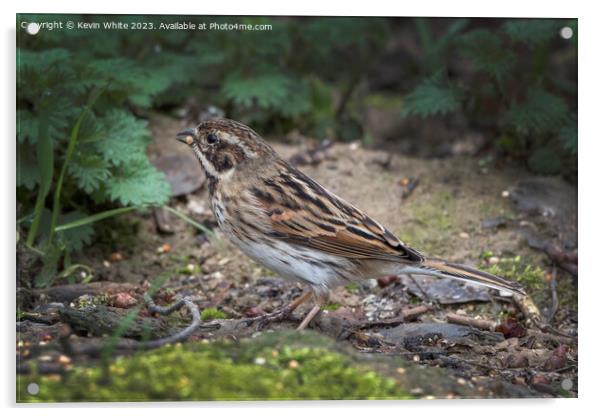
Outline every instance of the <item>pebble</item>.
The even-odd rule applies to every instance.
[[[488,259],[488,263],[493,265],[494,264],[500,263],[498,262],[500,261],[499,257],[493,256]]]
[[[123,260],[123,255],[119,252],[114,252],[109,256],[109,260],[112,262],[118,262]]]
[[[169,253],[171,250],[171,245],[168,243],[164,243],[158,248],[157,249],[157,253],[161,254],[165,253]]]
[[[66,365],[70,363],[71,363],[71,359],[68,356],[64,355],[60,355],[58,358],[58,362],[61,364]]]

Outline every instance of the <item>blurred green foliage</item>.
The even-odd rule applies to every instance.
[[[92,241],[94,221],[108,217],[97,212],[122,213],[117,207],[141,207],[163,204],[169,199],[170,189],[163,175],[152,166],[145,153],[150,137],[146,119],[150,110],[183,107],[191,97],[227,109],[228,115],[254,125],[284,131],[298,126],[317,135],[337,134],[340,118],[346,114],[344,104],[334,107],[332,81],[336,81],[350,96],[365,71],[365,66],[384,44],[387,26],[382,19],[315,19],[303,25],[292,19],[186,17],[186,20],[272,25],[272,31],[208,31],[201,33],[159,29],[159,24],[183,20],[176,16],[44,16],[20,15],[17,21],[40,22],[52,20],[97,22],[112,21],[153,23],[155,30],[51,30],[32,37],[19,30],[17,42],[17,196],[21,207],[19,224],[26,235],[26,244],[42,255],[43,266],[35,280],[35,285],[44,286],[50,283],[62,263],[69,267],[71,252]]]
[[[75,367],[61,378],[37,375],[17,377],[18,402],[75,401],[220,400],[263,400],[410,399],[410,395],[401,388],[396,381],[380,374],[365,364],[354,362],[350,357],[324,348],[287,346],[256,348],[250,347],[241,349],[231,343],[218,343],[208,344],[190,343],[185,346],[179,345],[164,347],[155,351],[142,352],[132,357],[119,357],[105,369],[101,367]],[[40,386],[40,392],[35,397],[26,392],[27,384],[34,382]]]
[[[401,116],[419,115],[423,118],[463,111],[472,124],[485,128],[497,135],[497,145],[500,150],[511,155],[525,157],[533,171],[546,174],[571,173],[576,170],[577,138],[576,96],[577,86],[576,74],[577,24],[575,20],[546,19],[512,20],[487,25],[469,25],[466,19],[451,20],[436,43],[432,41],[434,28],[423,19],[416,19],[415,23],[423,49],[422,70],[426,75],[405,98]],[[563,27],[571,28],[573,35],[568,41],[558,36]],[[559,48],[559,44],[568,47],[562,56],[555,56],[552,63],[551,51]],[[461,73],[450,76],[451,72],[463,65]]]

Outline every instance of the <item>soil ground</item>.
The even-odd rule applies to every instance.
[[[560,397],[577,395],[577,339],[546,334],[529,325],[523,310],[510,298],[491,291],[448,282],[418,281],[427,286],[444,285],[427,297],[415,281],[393,278],[340,287],[333,291],[330,304],[309,331],[320,332],[348,348],[385,359],[374,366],[382,373],[389,373],[385,360],[403,358],[409,367],[404,384],[414,397]],[[555,309],[551,325],[562,333],[577,336],[577,297],[576,278],[556,265],[544,251],[532,247],[525,231],[536,230],[543,239],[560,233],[555,219],[519,209],[513,192],[524,181],[540,179],[513,165],[495,166],[469,156],[440,159],[423,159],[367,149],[358,143],[336,144],[321,152],[318,162],[298,167],[337,194],[378,220],[406,243],[430,255],[501,272],[522,282],[544,315]],[[95,302],[128,312],[128,308],[141,303],[141,294],[154,279],[168,271],[169,275],[158,295],[158,303],[168,303],[176,294],[193,297],[201,309],[210,310],[204,318],[224,324],[221,330],[197,332],[189,342],[251,338],[262,332],[276,332],[294,328],[309,305],[300,308],[290,321],[271,324],[261,332],[253,327],[232,328],[226,322],[278,309],[302,292],[302,286],[282,279],[247,258],[216,231],[209,237],[170,213],[164,216],[173,233],[158,233],[155,216],[151,211],[123,216],[113,223],[117,239],[98,237],[98,241],[74,260],[93,267],[95,281],[133,284],[132,290],[118,289],[108,296],[112,303],[94,298]],[[181,121],[156,115],[150,125],[156,142],[149,151],[155,161],[168,156],[193,159],[183,146],[173,140],[174,133],[186,127]],[[210,211],[206,185],[172,199],[170,206],[210,228],[216,227]],[[46,335],[52,344],[58,337],[59,323],[35,323],[22,319],[19,340],[35,344]],[[499,331],[483,330],[450,323],[450,314],[494,323]],[[291,146],[273,141],[274,147],[285,159],[312,149],[312,141]],[[178,316],[163,320],[166,333],[172,333],[186,324],[188,317]],[[393,320],[423,304],[428,307],[408,323]],[[122,292],[134,298],[130,305],[114,299]],[[437,366],[441,383],[434,387],[430,371]],[[85,357],[75,361],[76,365],[93,365],[94,359]],[[78,308],[81,297],[66,303]],[[444,296],[453,290],[457,295],[454,300]],[[22,360],[39,360],[39,355],[34,354]],[[45,303],[38,297],[32,307]]]

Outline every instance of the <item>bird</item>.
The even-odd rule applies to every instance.
[[[464,265],[425,255],[404,243],[381,224],[362,211],[324,187],[284,159],[254,130],[242,123],[228,119],[211,119],[176,134],[176,139],[190,147],[201,165],[207,177],[211,208],[220,229],[229,240],[250,258],[284,278],[303,283],[308,288],[296,299],[279,310],[250,319],[259,320],[261,325],[288,318],[295,309],[308,300],[313,299],[313,305],[297,329],[305,329],[328,301],[331,290],[339,285],[392,275],[416,274],[456,279],[524,296],[525,292],[519,283]]]

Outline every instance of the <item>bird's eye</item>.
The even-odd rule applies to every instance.
[[[218,138],[216,134],[211,133],[207,135],[207,143],[210,144],[215,144],[218,142]]]

